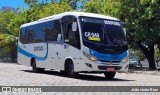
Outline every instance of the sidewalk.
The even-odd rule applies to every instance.
[[[134,73],[143,74],[156,75],[160,76],[160,70],[154,70],[154,71],[146,69],[129,69],[129,73]]]

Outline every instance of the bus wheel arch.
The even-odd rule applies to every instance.
[[[32,57],[31,59],[31,63],[32,71],[35,73],[40,73],[44,71],[44,68],[38,68],[36,62],[35,58]]]
[[[74,64],[72,60],[73,59],[67,58],[69,59],[66,59],[64,67],[65,73],[66,71],[67,76],[73,78],[78,76],[78,72],[74,72]]]

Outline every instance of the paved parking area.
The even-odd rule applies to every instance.
[[[159,74],[147,73],[117,73],[114,80],[109,80],[111,81],[106,80],[103,74],[81,74],[79,78],[77,79],[69,78],[61,74],[60,72],[51,70],[47,70],[43,73],[32,73],[31,68],[32,67],[28,67],[21,65],[9,63],[0,63],[0,86],[160,86],[160,76]],[[36,95],[59,95],[70,95],[74,94],[79,95],[101,95],[105,94],[110,95],[143,95],[141,94],[148,95],[152,94],[155,95],[160,95],[160,93],[147,92],[145,93],[135,92],[137,93],[129,92],[104,92],[73,92],[75,93],[67,92],[62,92],[56,93],[54,92],[50,93],[46,92],[48,93],[37,93],[39,94],[34,93],[30,94],[31,93],[24,93],[26,95],[26,94],[29,95],[35,94]],[[17,93],[9,93],[13,95],[17,95]],[[1,94],[3,95],[5,93],[0,93]],[[23,93],[22,93],[19,95],[23,95]],[[159,73],[159,71],[155,72],[158,73]]]

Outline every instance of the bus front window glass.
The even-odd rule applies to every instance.
[[[82,27],[83,35],[83,37],[85,41],[88,41],[101,44],[103,40],[103,25],[99,23],[95,23],[85,22],[87,23],[83,23],[82,25],[83,29]]]
[[[82,33],[83,36],[83,40],[88,42],[91,43],[107,45],[122,45],[127,44],[126,41],[125,35],[123,29],[123,28],[120,22],[116,21],[109,20],[96,18],[86,17],[81,17],[80,19],[81,23]]]
[[[82,16],[79,18],[82,32],[82,35],[83,45],[91,49],[101,53],[114,53],[112,54],[119,52],[117,53],[121,53],[127,50],[128,48],[125,35],[124,32],[123,27],[120,21],[116,20],[104,19],[101,18],[87,17]]]

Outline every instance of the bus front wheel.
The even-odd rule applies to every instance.
[[[106,78],[106,79],[111,80],[115,77],[116,72],[105,72],[104,74]]]
[[[74,78],[78,76],[78,72],[74,72],[74,66],[72,61],[69,61],[66,65],[66,72],[68,77]]]
[[[34,59],[32,62],[32,71],[35,73],[40,73],[44,71],[44,68],[37,68],[36,65],[36,61]]]

